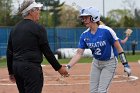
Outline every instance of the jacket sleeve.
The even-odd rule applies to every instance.
[[[6,56],[7,60],[7,64],[9,75],[13,74],[13,66],[12,68],[13,62],[13,49],[12,45],[11,32],[10,34],[7,47]]]
[[[58,62],[50,48],[47,38],[47,34],[45,28],[42,28],[41,32],[40,30],[40,35],[39,42],[41,50],[44,55],[48,61],[55,70],[56,71],[57,71],[63,66],[58,63],[60,62]]]

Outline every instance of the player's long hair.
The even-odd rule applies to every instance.
[[[97,25],[106,25],[101,21],[99,21],[95,23],[99,24]]]

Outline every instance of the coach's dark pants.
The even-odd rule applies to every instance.
[[[19,93],[41,93],[43,85],[43,80],[44,82],[42,68],[40,64],[33,63],[27,62],[14,62],[13,67],[14,72],[16,80],[17,88],[18,86]]]

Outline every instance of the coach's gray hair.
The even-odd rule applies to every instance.
[[[25,17],[29,14],[28,11],[24,13],[21,12],[25,9],[35,1],[36,0],[24,0],[19,9],[19,14],[20,14],[24,17]]]

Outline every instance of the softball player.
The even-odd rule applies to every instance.
[[[94,58],[93,59],[90,76],[90,93],[107,93],[107,90],[112,80],[115,73],[115,70],[117,66],[118,61],[117,59],[118,53],[123,66],[124,64],[124,69],[130,77],[131,71],[130,66],[129,66],[124,53],[122,47],[121,47],[115,32],[109,27],[104,25],[100,25],[100,16],[99,12],[96,8],[92,7],[87,7],[89,8],[84,8],[80,10],[80,16],[81,20],[88,29],[81,34],[77,52],[76,54],[70,61],[66,66],[69,69],[77,63],[82,56],[83,53],[86,48],[89,48],[92,52]]]
[[[52,65],[52,67],[62,75],[64,76],[68,76],[68,73],[65,68],[61,65],[59,63],[56,59],[49,46],[47,38],[46,31],[44,27],[37,23],[39,19],[40,15],[40,9],[43,5],[39,3],[27,1],[23,2],[21,9],[22,16],[25,18],[17,24],[12,30],[9,37],[7,49],[7,64],[9,73],[9,77],[12,82],[16,82],[19,92],[20,93],[41,93],[43,85],[43,73],[41,65],[41,63],[43,60],[43,53],[46,58],[47,58],[48,62]]]

